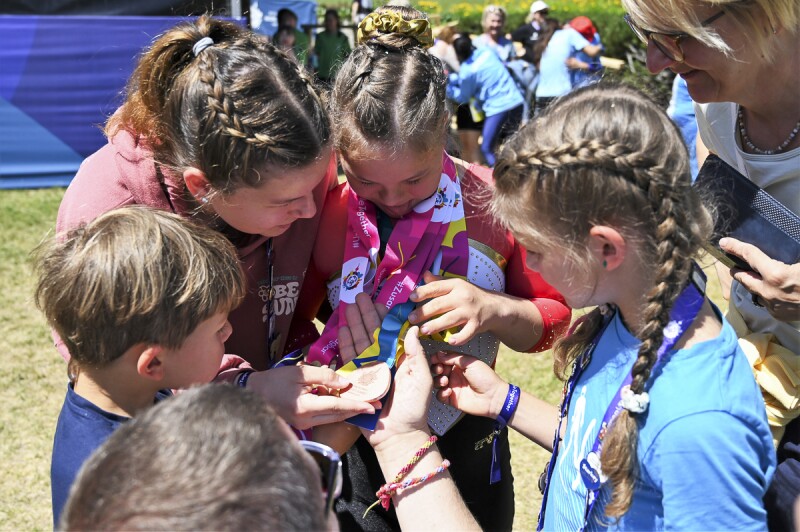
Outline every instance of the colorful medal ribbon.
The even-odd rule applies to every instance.
[[[386,245],[384,256],[379,258],[380,241],[375,206],[351,191],[348,201],[348,223],[338,307],[327,323],[319,340],[312,345],[307,356],[307,362],[340,367],[339,372],[344,376],[365,364],[378,361],[386,363],[393,368],[396,360],[403,355],[402,339],[409,325],[407,319],[415,304],[409,300],[410,294],[421,281],[423,273],[428,270],[443,276],[466,278],[469,252],[461,189],[454,163],[447,154],[443,152],[443,168],[437,191],[429,198],[419,203],[412,211],[397,222]],[[346,324],[345,307],[354,303],[356,295],[362,292],[370,293],[374,301],[383,304],[389,311],[375,335],[373,345],[355,359],[345,364],[339,352],[338,331],[340,326]],[[372,430],[380,413],[369,416],[357,416],[348,421]],[[434,338],[447,341],[449,332]]]

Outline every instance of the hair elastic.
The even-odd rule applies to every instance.
[[[373,32],[378,32],[383,34],[398,33],[415,39],[419,44],[425,48],[430,48],[433,44],[432,31],[428,19],[419,19],[405,20],[399,13],[392,11],[388,11],[380,13],[376,12],[371,13],[361,21],[357,29],[356,40],[357,44],[362,44],[372,38]]]
[[[196,57],[204,50],[215,43],[211,37],[203,37],[194,44],[192,48],[192,51],[195,57]]]
[[[632,413],[639,414],[643,413],[647,410],[649,403],[649,396],[647,392],[638,393],[640,394],[633,393],[629,385],[625,385],[620,392],[620,403],[622,407]]]

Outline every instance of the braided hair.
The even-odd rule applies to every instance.
[[[126,101],[105,127],[109,138],[122,128],[144,138],[151,147],[157,162],[178,172],[189,166],[200,169],[214,188],[227,194],[242,186],[257,186],[263,182],[265,172],[277,168],[301,167],[309,164],[319,157],[330,140],[330,127],[323,103],[307,75],[299,65],[260,36],[234,23],[203,16],[194,21],[182,23],[164,33],[143,53],[128,83]],[[206,36],[214,42],[198,51],[192,47]]]
[[[572,263],[589,268],[589,253],[586,243],[592,225],[611,225],[635,245],[635,257],[645,268],[654,267],[651,289],[646,293],[642,329],[633,333],[642,341],[632,370],[632,392],[641,393],[648,383],[671,311],[677,297],[690,279],[693,257],[712,230],[711,219],[691,187],[687,152],[676,127],[662,110],[636,90],[625,86],[598,84],[571,93],[525,127],[502,148],[494,172],[496,186],[492,209],[523,245],[564,252]],[[611,500],[605,507],[606,516],[619,519],[630,507],[637,470],[638,425],[634,414],[623,410],[606,433],[601,467],[613,487]],[[556,375],[566,380],[567,370],[602,324],[599,307],[577,324],[574,333],[558,342],[554,350]]]
[[[408,147],[423,152],[443,147],[450,116],[446,100],[446,79],[441,62],[425,50],[425,39],[411,31],[376,27],[364,32],[365,23],[361,22],[360,41],[338,72],[330,100],[330,113],[334,129],[334,144],[339,151],[353,155],[370,152],[376,148],[392,148],[398,150]],[[375,10],[373,17],[394,16],[399,20],[412,21],[427,20],[426,14],[414,9],[398,6],[386,6]]]

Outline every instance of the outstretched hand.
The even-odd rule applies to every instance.
[[[379,328],[388,311],[384,305],[373,302],[368,294],[362,292],[355,297],[355,304],[348,305],[345,309],[346,324],[341,324],[338,333],[339,350],[342,360],[346,363],[354,359],[369,347],[373,342],[373,332]]]
[[[254,373],[249,378],[248,387],[261,394],[283,419],[298,429],[306,429],[314,426],[341,421],[358,414],[373,414],[376,408],[368,402],[350,400],[327,394],[327,390],[345,390],[351,383],[328,368],[304,365],[282,367]]]
[[[413,432],[427,432],[427,413],[432,393],[433,383],[427,358],[418,338],[419,332],[418,327],[411,327],[406,334],[404,342],[405,354],[397,367],[393,386],[374,431],[362,431],[365,437],[374,448],[395,436],[400,436]]]
[[[444,403],[470,414],[492,418],[497,418],[504,404],[508,389],[508,384],[496,374],[494,370],[483,362],[473,357],[451,353],[439,352],[432,357],[431,362],[434,368],[435,377],[434,382],[439,389],[437,393],[437,398]]]
[[[752,270],[748,271],[737,268],[731,269],[731,275],[753,294],[754,301],[758,304],[765,307],[774,318],[781,321],[793,321],[800,320],[800,264],[789,265],[772,259],[755,246],[732,238],[728,237],[720,240],[720,246],[725,252],[738,256],[750,265]]]

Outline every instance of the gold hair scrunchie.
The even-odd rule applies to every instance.
[[[384,34],[393,33],[397,33],[415,38],[423,47],[428,48],[433,45],[432,31],[428,20],[422,19],[415,19],[408,21],[404,19],[399,15],[393,12],[388,12],[380,13],[372,12],[359,24],[357,32],[357,44],[362,44],[371,37],[372,32],[377,31]]]

